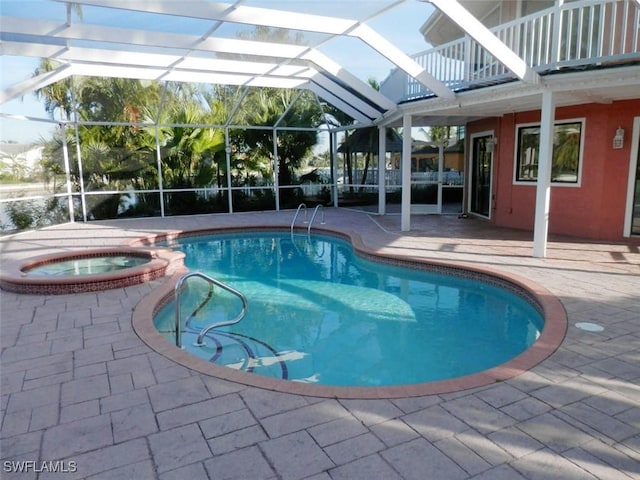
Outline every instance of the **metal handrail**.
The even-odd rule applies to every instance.
[[[233,320],[212,324],[202,329],[195,344],[197,346],[204,346],[204,337],[211,329],[235,324],[242,320],[246,314],[248,307],[247,299],[241,292],[201,272],[191,272],[182,276],[177,282],[175,288],[175,318],[176,346],[182,349],[182,334],[180,326],[180,294],[184,283],[188,278],[197,277],[204,279],[209,283],[210,287],[209,293],[207,297],[194,311],[190,316],[193,316],[209,301],[212,296],[214,285],[219,287],[239,297],[242,302],[242,310]]]
[[[319,209],[322,211],[321,224],[325,224],[325,212],[324,208],[322,204],[318,204],[315,208],[310,221],[309,220],[308,229],[308,235],[310,235],[311,228],[314,220],[317,214]]]
[[[297,208],[296,212],[292,221],[290,229],[292,234],[294,228],[295,222],[299,214],[301,209],[304,209],[304,223],[307,223],[307,207],[305,203],[301,203]]]

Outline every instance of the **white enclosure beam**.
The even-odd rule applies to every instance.
[[[528,83],[536,83],[540,80],[538,74],[530,68],[522,58],[521,58],[499,39],[456,0],[430,0],[436,7],[456,24],[465,32],[479,43],[488,51],[500,62],[520,79]]]
[[[70,75],[70,69],[68,65],[63,65],[54,70],[41,74],[18,83],[0,92],[0,104],[22,97],[30,93],[66,78]]]
[[[310,48],[306,53],[301,56],[302,59],[307,60],[319,67],[319,69],[325,71],[334,76],[346,85],[352,88],[362,95],[368,98],[381,107],[386,110],[396,110],[396,104],[384,95],[356,77],[337,63],[319,51]]]
[[[379,126],[378,129],[379,140],[378,151],[378,214],[382,215],[386,214],[386,182],[385,184],[386,176],[386,133],[387,129],[383,126]]]
[[[316,84],[310,83],[307,88],[329,103],[331,104],[362,124],[367,125],[372,123],[371,119],[367,117],[359,111],[354,109],[353,107],[347,104],[340,98],[322,88]]]
[[[63,160],[65,171],[65,176],[67,195],[67,204],[69,212],[69,219],[70,223],[75,223],[75,218],[73,196],[73,187],[70,172],[71,171],[70,166],[67,137],[65,126],[60,126],[62,144]]]
[[[340,99],[340,104],[350,105],[349,115],[354,116],[351,111],[356,110],[365,115],[360,121],[368,123],[382,116],[384,107],[375,108],[375,101],[367,102],[365,94],[361,97],[344,88],[342,84],[331,80],[330,76],[321,73],[307,66],[293,65],[280,65],[276,63],[176,56],[157,53],[128,52],[77,47],[59,51],[51,58],[74,65],[76,75],[134,78],[153,80],[238,85],[278,88],[300,88],[310,82],[319,84],[325,92],[329,92],[332,98]],[[49,45],[31,44],[34,53],[48,50]],[[367,86],[370,91],[364,94],[376,91]],[[374,94],[374,99],[381,99]],[[67,71],[66,76],[71,74]]]
[[[355,118],[354,111],[359,111],[358,120],[366,124],[381,116],[382,112],[325,76],[310,68],[290,65],[283,65],[254,62],[213,59],[198,59],[190,57],[181,62],[181,57],[170,55],[130,52],[117,52],[88,48],[75,48],[59,52],[55,60],[72,63],[72,67],[65,67],[56,73],[42,79],[42,85],[38,86],[34,78],[27,81],[13,92],[2,92],[5,96],[14,98],[31,90],[29,86],[34,83],[37,89],[73,74],[91,76],[135,78],[154,80],[193,82],[279,88],[301,88],[313,81],[322,87],[322,97],[329,101],[332,98],[340,100],[340,104],[349,106],[347,113]],[[90,63],[83,59],[91,59]],[[337,102],[330,101],[334,106]],[[49,48],[43,44],[44,49]]]
[[[329,131],[330,156],[332,185],[332,198],[334,207],[339,207],[339,200],[338,181],[337,183],[338,175],[338,148],[337,135],[335,131]]]
[[[378,110],[374,109],[372,106],[340,87],[338,87],[325,76],[317,72],[308,78],[331,93],[335,95],[354,108],[360,111],[371,119],[375,119],[381,116],[383,114]]]
[[[357,36],[402,70],[428,88],[437,96],[449,99],[455,98],[455,93],[448,89],[444,83],[434,77],[425,70],[419,64],[381,36],[367,25],[361,24],[350,33]]]
[[[442,214],[443,192],[443,185],[444,163],[444,143],[440,142],[438,146],[438,152],[439,150],[438,159],[438,173],[437,196],[437,214]]]
[[[412,119],[411,115],[403,115],[402,138],[401,177],[401,231],[410,231],[411,201],[411,160],[412,140],[411,136],[412,124]]]
[[[357,25],[357,21],[342,18],[308,14],[288,11],[239,5],[229,3],[198,1],[175,1],[139,0],[133,2],[129,0],[75,0],[74,4],[152,13],[217,21],[254,25],[262,25],[276,28],[293,29],[311,32],[339,35]],[[56,0],[66,4],[66,0]]]
[[[545,258],[546,254],[548,235],[548,227],[550,208],[551,182],[551,169],[553,150],[554,124],[555,112],[555,93],[548,89],[544,89],[542,96],[541,123],[540,129],[537,184],[536,185],[536,199],[534,223],[534,234],[533,257]]]
[[[274,128],[272,133],[273,153],[273,178],[275,194],[275,205],[276,211],[280,211],[279,178],[280,163],[278,154],[278,150],[277,129]]]
[[[391,43],[367,26],[355,20],[287,11],[221,3],[199,2],[160,2],[149,0],[140,0],[133,2],[126,0],[76,0],[76,4],[120,9],[195,18],[296,30],[335,35],[351,36],[359,38],[368,45],[439,96],[452,99],[455,94],[447,88],[444,84],[424,70],[420,65]]]
[[[359,110],[343,100],[342,96],[337,95],[314,83],[311,79],[303,78],[291,78],[255,76],[237,74],[184,71],[175,70],[166,75],[164,69],[140,68],[125,67],[114,65],[104,65],[82,64],[75,63],[67,71],[69,75],[99,76],[108,77],[145,79],[152,80],[162,77],[168,81],[205,83],[241,86],[299,89],[306,89],[315,93],[326,101],[361,123],[366,125],[372,123],[372,118],[365,115]],[[345,96],[350,95],[345,91]]]
[[[133,47],[132,52],[137,47],[153,48],[156,54],[170,54],[174,59],[177,51],[183,56],[176,66],[187,68],[195,62],[198,69],[203,69],[207,60],[211,61],[210,57],[203,59],[202,54],[221,53],[239,56],[265,57],[265,62],[258,65],[272,64],[275,58],[290,60],[297,60],[307,65],[311,63],[316,70],[327,72],[329,77],[333,76],[343,83],[368,99],[374,104],[385,110],[395,109],[395,103],[347,71],[343,67],[315,49],[305,46],[262,42],[250,40],[209,37],[203,39],[202,36],[148,31],[96,25],[76,24],[62,26],[57,22],[11,17],[2,17],[2,23],[7,33],[22,35],[32,35],[49,36],[64,41],[96,42],[100,44],[117,45],[129,45]],[[59,48],[51,52],[51,45],[46,45],[49,54],[57,52]],[[282,64],[282,68],[296,68]],[[143,55],[150,53],[146,50]],[[46,55],[35,55],[41,57]]]

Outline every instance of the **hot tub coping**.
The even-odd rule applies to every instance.
[[[3,271],[0,277],[0,288],[7,291],[23,294],[69,294],[91,292],[125,287],[145,283],[172,274],[176,267],[182,265],[184,254],[165,248],[105,247],[69,250],[36,256],[25,260],[18,260],[7,262],[3,266]],[[107,272],[73,276],[37,276],[29,275],[24,271],[43,265],[62,261],[105,256],[131,256],[147,258],[149,260],[143,264]]]

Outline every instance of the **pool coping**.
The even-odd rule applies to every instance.
[[[560,300],[548,290],[540,285],[523,277],[486,267],[459,262],[434,260],[415,256],[390,254],[368,247],[357,233],[323,227],[314,227],[314,232],[335,235],[349,240],[357,254],[368,258],[433,271],[468,272],[468,276],[484,280],[493,279],[500,285],[510,285],[520,292],[542,313],[545,323],[539,338],[526,350],[509,361],[484,371],[456,378],[438,381],[405,385],[377,387],[351,387],[319,385],[266,377],[214,364],[199,358],[170,343],[158,332],[153,323],[153,318],[159,308],[173,296],[175,285],[180,277],[189,271],[185,266],[178,267],[167,281],[153,290],[137,304],[133,311],[132,322],[134,332],[153,350],[178,364],[206,375],[250,386],[286,393],[327,398],[354,399],[389,399],[449,393],[485,386],[515,377],[531,369],[554,353],[565,337],[568,323],[567,314]],[[132,241],[130,245],[154,245],[158,242],[175,239],[181,236],[211,235],[237,232],[285,230],[284,226],[244,225],[240,227],[229,227],[171,231],[143,237]]]

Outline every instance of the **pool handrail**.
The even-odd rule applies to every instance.
[[[290,229],[291,229],[291,233],[293,233],[294,226],[301,209],[304,209],[304,223],[307,223],[307,207],[305,203],[301,203],[297,208],[296,212],[293,218]]]
[[[210,290],[208,296],[194,311],[190,316],[193,316],[211,299],[214,285],[219,287],[239,297],[242,302],[242,310],[234,319],[227,321],[215,323],[203,328],[198,336],[195,346],[205,346],[204,337],[211,329],[235,324],[241,321],[246,314],[248,307],[247,299],[243,293],[226,284],[199,271],[187,273],[181,276],[176,283],[175,288],[175,318],[176,346],[183,349],[182,342],[182,332],[180,326],[180,295],[184,283],[188,278],[197,277],[204,279],[210,284]]]
[[[309,220],[308,229],[308,235],[310,235],[312,225],[315,218],[317,214],[319,209],[322,211],[321,223],[322,225],[326,223],[325,220],[325,212],[324,208],[322,204],[318,204],[315,208],[310,221]]]

